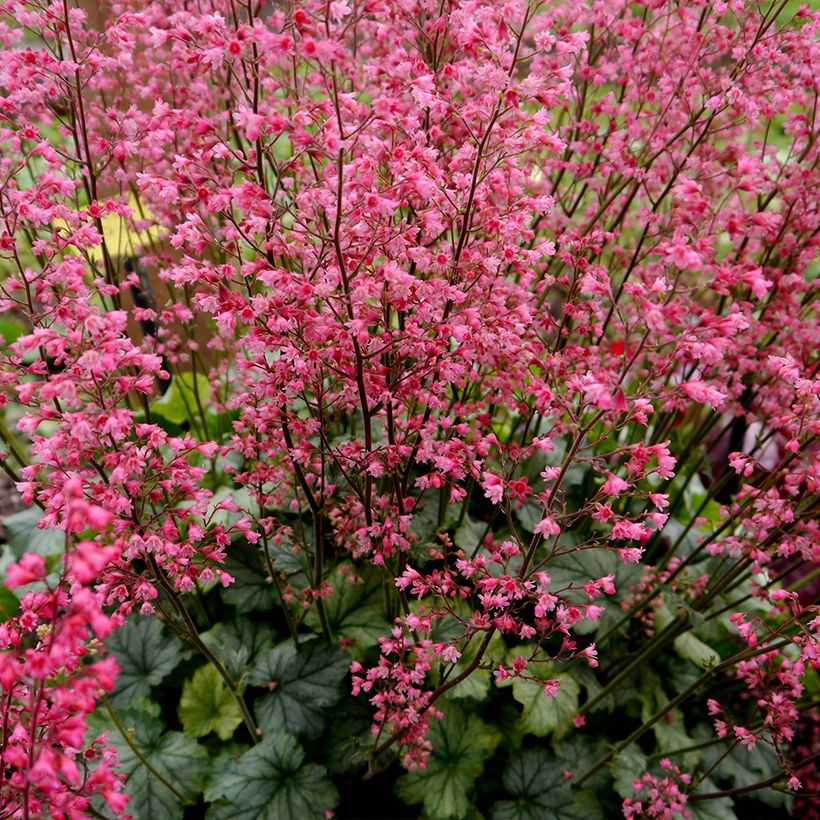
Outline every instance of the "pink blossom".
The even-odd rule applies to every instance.
[[[6,571],[5,585],[10,589],[14,589],[43,579],[46,573],[45,560],[43,556],[33,553],[26,553],[20,561],[9,566]]]
[[[609,473],[607,478],[600,491],[605,495],[610,496],[617,496],[629,487],[629,483],[611,473]]]
[[[486,497],[494,504],[500,504],[504,493],[504,483],[499,477],[492,473],[484,472],[482,484]]]
[[[687,395],[695,401],[707,403],[714,407],[719,407],[726,401],[726,394],[718,390],[702,381],[696,380],[683,383],[681,387]]]
[[[544,683],[543,689],[545,697],[552,698],[556,698],[560,690],[560,682],[556,679],[550,679]]]
[[[561,530],[559,526],[551,516],[545,516],[535,527],[533,532],[545,537],[554,536],[560,534]]]

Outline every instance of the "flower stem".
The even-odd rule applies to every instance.
[[[120,734],[132,752],[151,775],[164,785],[177,799],[183,805],[192,805],[192,802],[181,794],[149,761],[136,745],[133,741],[128,731],[123,725],[106,696],[102,695],[101,700],[109,716]]]

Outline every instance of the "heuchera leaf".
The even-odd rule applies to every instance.
[[[433,747],[425,769],[409,772],[401,777],[396,784],[396,793],[408,803],[423,803],[426,813],[437,820],[459,819],[466,817],[471,807],[470,798],[474,783],[482,771],[486,760],[493,752],[502,736],[473,714],[468,714],[459,705],[452,703],[447,705],[443,719],[431,727],[430,737]]]
[[[466,514],[462,522],[455,531],[454,536],[454,543],[461,549],[470,554],[482,543],[483,536],[487,530],[487,522],[474,520],[469,514]]]
[[[556,697],[552,698],[546,696],[540,683],[518,678],[513,681],[512,689],[514,698],[524,707],[520,722],[522,728],[527,732],[543,737],[551,733],[557,740],[571,727],[573,719],[578,709],[579,687],[573,678],[568,675],[555,676],[561,685]]]
[[[225,602],[236,607],[241,614],[256,610],[269,611],[275,608],[278,602],[274,585],[262,570],[264,555],[261,551],[249,546],[240,546],[231,550],[231,555],[225,566],[225,570],[235,579],[233,584],[222,590],[222,596]]]
[[[330,577],[330,583],[335,592],[323,602],[333,636],[342,639],[346,649],[354,659],[361,660],[368,649],[376,645],[380,636],[387,633],[390,627],[383,614],[381,580],[375,572],[370,572],[359,578],[339,567]],[[305,618],[305,623],[316,632],[320,627],[318,612],[313,607]]]
[[[658,752],[669,753],[679,749],[697,745],[695,739],[690,736],[687,731],[683,711],[676,709],[670,712],[667,719],[659,721],[652,727],[658,746]],[[694,766],[699,761],[701,754],[697,749],[687,753],[680,758],[686,766]]]
[[[178,638],[167,631],[157,618],[134,617],[121,629],[113,633],[107,645],[115,654],[121,669],[115,690],[110,699],[113,706],[126,706],[136,697],[148,695],[152,686],[158,685],[189,653]]]
[[[689,631],[675,638],[673,643],[673,647],[677,654],[699,667],[703,669],[708,669],[720,662],[721,658],[717,651],[699,639]]]
[[[177,425],[181,425],[190,420],[199,421],[199,407],[197,403],[197,398],[204,409],[210,407],[211,393],[211,384],[209,379],[202,373],[183,372],[178,374],[173,378],[169,387],[162,396],[151,403],[152,414],[159,416],[167,421]]]
[[[338,804],[338,793],[328,777],[324,767],[314,764],[304,765],[304,751],[293,736],[280,731],[269,733],[257,746],[246,752],[237,760],[230,761],[225,769],[218,772],[205,792],[205,799],[213,804],[206,815],[210,820],[324,820],[326,813]]]
[[[367,703],[353,698],[346,698],[332,710],[331,722],[323,739],[323,748],[328,769],[333,773],[349,773],[367,766],[368,753],[372,739],[371,731],[372,713]]]
[[[220,621],[211,629],[201,635],[203,642],[213,651],[235,679],[241,684],[249,667],[262,652],[269,651],[275,644],[275,631],[262,620],[236,615],[232,621]]]
[[[131,798],[127,810],[137,820],[175,820],[183,815],[184,801],[195,801],[204,787],[208,766],[207,752],[190,736],[177,732],[162,733],[162,722],[144,712],[129,709],[118,712],[118,717],[129,736],[130,745],[118,731],[111,731],[110,737],[118,747],[121,771],[126,775],[126,790]],[[149,764],[153,772],[146,767],[135,752],[132,745]],[[154,774],[158,773],[165,783]]]
[[[20,608],[20,601],[9,589],[4,586],[0,585],[0,621],[5,622],[16,615]]]
[[[238,704],[213,664],[207,664],[196,671],[191,679],[184,684],[178,712],[184,731],[198,738],[213,732],[223,741],[232,738],[235,729],[243,720]]]
[[[558,742],[553,742],[549,745],[563,767],[562,772],[569,772],[575,780],[587,772],[599,761],[608,754],[611,744],[601,733],[576,733]],[[606,793],[609,789],[610,774],[606,769],[602,768],[585,780],[584,788],[596,794]]]
[[[211,524],[229,527],[246,515],[245,510],[252,509],[255,504],[250,492],[246,487],[221,486],[215,491],[208,506],[208,518]],[[227,499],[228,499],[239,507],[239,511],[216,508]]]
[[[282,643],[259,658],[248,677],[249,684],[269,688],[271,692],[256,703],[256,719],[263,730],[286,730],[294,734],[314,738],[321,734],[324,721],[324,710],[338,701],[344,692],[343,682],[350,668],[350,657],[341,649],[312,640],[300,645],[298,652],[291,642]]]
[[[609,765],[614,777],[614,789],[620,797],[625,799],[634,795],[634,781],[647,770],[647,761],[637,744],[632,744],[617,755],[615,759]]]
[[[731,798],[724,797],[702,801],[691,801],[687,804],[687,808],[690,813],[690,820],[737,820],[737,815],[733,809],[733,802]],[[698,790],[704,793],[715,792],[721,790],[710,778],[703,778],[698,785]],[[791,812],[785,812],[770,816],[791,816]]]
[[[476,669],[457,686],[448,691],[445,696],[449,699],[464,699],[483,700],[488,695],[491,685],[491,673],[489,669]],[[478,639],[474,638],[466,647],[452,674],[454,676],[458,675],[465,671],[474,659],[480,644]],[[485,653],[484,660],[489,665],[497,665],[494,659],[502,657],[505,648],[500,633],[495,632]]]
[[[741,746],[735,748],[727,755],[724,746],[707,747],[703,752],[702,769],[709,770],[714,766],[714,776],[716,780],[734,788],[744,788],[776,775],[779,770],[779,762],[776,753],[772,747],[764,743],[757,743],[751,750]],[[777,790],[760,790],[757,799],[769,806],[782,812],[783,816],[790,816],[794,795]],[[710,788],[702,783],[697,787],[700,792],[719,791],[721,788]],[[697,802],[700,804],[724,803],[724,799]]]
[[[593,550],[573,550],[557,556],[550,562],[550,576],[555,587],[560,588],[571,583],[579,587],[593,579],[616,573],[619,567],[618,557],[612,552],[601,549]]]
[[[0,319],[0,337],[3,343],[2,347],[6,347],[10,345],[20,337],[28,332],[24,324],[17,320],[9,316],[2,316]]]
[[[596,820],[604,816],[592,792],[588,790],[574,790],[564,776],[565,765],[551,753],[542,749],[530,749],[512,758],[505,771],[503,781],[505,789],[517,799],[497,802],[492,809],[492,820],[543,820],[547,818],[554,820]]]
[[[32,506],[22,511],[3,518],[2,523],[7,542],[16,559],[20,559],[25,552],[33,552],[45,556],[49,556],[63,551],[65,544],[65,531],[58,529],[41,529],[36,525],[44,513],[36,506]]]
[[[719,653],[707,644],[702,641],[690,631],[682,634],[675,638],[673,645],[674,650],[679,656],[703,669],[709,669],[721,660]],[[665,603],[656,609],[656,622],[658,629],[664,628],[674,620],[669,608]]]

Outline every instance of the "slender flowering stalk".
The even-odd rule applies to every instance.
[[[609,750],[564,776],[556,791],[588,788],[653,730],[662,768],[636,768],[630,793],[604,804],[628,817],[689,815],[693,803],[745,794],[742,787],[712,788],[727,769],[692,754],[718,738],[726,756],[763,748],[779,769],[758,781],[798,789],[802,746],[815,718],[820,616],[812,598],[819,557],[820,396],[817,261],[820,244],[819,12],[789,3],[494,0],[306,0],[277,4],[219,0],[112,0],[94,21],[74,0],[0,0],[0,312],[1,463],[44,530],[61,533],[63,549],[47,556],[28,544],[4,566],[12,608],[0,632],[0,814],[18,817],[78,817],[105,804],[116,815],[128,810],[110,734],[90,737],[86,719],[104,697],[133,783],[154,776],[163,799],[233,811],[233,760],[223,779],[177,778],[152,756],[179,738],[129,732],[115,693],[117,665],[104,647],[151,615],[193,655],[182,697],[162,707],[197,737],[235,738],[249,772],[262,760],[296,760],[294,734],[319,749],[344,674],[351,714],[367,708],[369,729],[355,732],[356,764],[371,777],[388,777],[396,756],[407,770],[398,792],[430,809],[433,791],[411,786],[435,767],[453,713],[484,698],[519,731],[542,737],[605,731]],[[217,718],[194,720],[186,693],[213,671]],[[513,731],[475,743],[471,783]],[[139,682],[141,696],[154,698],[171,668]],[[304,817],[334,809],[333,796],[308,805]],[[710,737],[688,737],[685,722],[701,722]],[[679,735],[669,750],[662,728],[675,720]],[[468,788],[463,803],[440,814],[465,817]],[[216,748],[194,742],[191,760]],[[293,764],[307,782],[318,771]]]

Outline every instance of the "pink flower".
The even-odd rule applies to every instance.
[[[594,668],[598,668],[598,660],[596,646],[592,644],[578,652],[578,655],[586,659],[590,667]]]
[[[559,694],[560,688],[560,682],[556,679],[550,679],[544,683],[543,689],[545,697],[554,698]]]
[[[756,745],[757,739],[753,733],[741,726],[734,726],[734,732],[736,737],[747,749],[751,750]]]
[[[0,630],[3,748],[0,804],[9,816],[83,816],[92,800],[120,814],[127,805],[108,738],[86,743],[86,718],[117,672],[98,644],[126,619],[172,607],[184,632],[193,628],[183,609],[200,593],[244,604],[250,576],[260,578],[272,611],[254,613],[319,636],[341,587],[384,627],[377,650],[331,628],[331,638],[368,659],[351,668],[352,690],[371,706],[374,744],[389,742],[408,768],[423,768],[453,669],[535,681],[546,667],[561,680],[573,658],[598,664],[596,647],[578,648],[595,619],[632,621],[609,635],[602,679],[642,673],[617,659],[644,649],[662,595],[709,613],[749,592],[767,605],[729,613],[742,658],[722,669],[756,732],[735,725],[735,705],[686,703],[732,742],[769,744],[794,761],[807,677],[820,663],[817,617],[806,609],[808,587],[789,593],[765,582],[795,563],[816,564],[820,532],[809,502],[817,493],[820,387],[816,295],[818,151],[815,129],[816,11],[774,16],[752,3],[500,3],[484,0],[421,4],[302,0],[256,11],[248,3],[112,3],[93,19],[66,5],[17,0],[3,4],[0,73],[0,311],[22,330],[0,355],[0,404],[17,425],[0,456],[27,506],[38,506],[39,529],[60,536],[49,559],[28,555],[8,567],[7,585],[27,589]],[[686,817],[690,776],[665,759],[656,772],[638,776],[626,816]],[[625,564],[651,563],[594,579],[616,550]],[[688,559],[702,548],[717,569],[712,575]],[[371,576],[391,594],[372,607]]]
[[[6,586],[10,589],[15,589],[22,586],[45,579],[46,569],[45,560],[43,556],[33,553],[27,553],[16,563],[12,564],[7,568],[5,582]]]
[[[551,516],[546,516],[534,527],[534,532],[544,537],[554,536],[560,534],[561,529]]]
[[[483,475],[482,487],[484,488],[485,496],[494,504],[500,504],[503,498],[504,492],[504,484],[502,480],[494,474],[486,471]]]
[[[681,388],[689,397],[698,402],[706,403],[716,408],[722,406],[726,399],[727,395],[702,381],[691,381],[681,384]]]
[[[611,496],[617,496],[629,487],[629,483],[609,472],[607,479],[600,490],[604,495]]]

